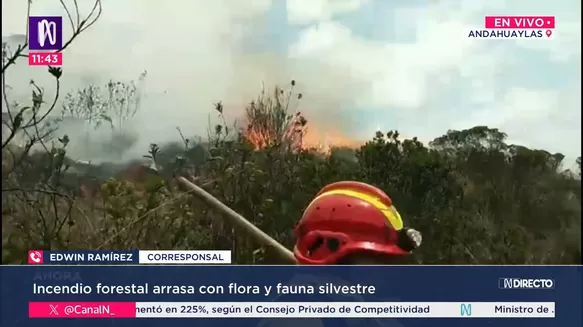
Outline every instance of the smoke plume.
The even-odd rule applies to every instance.
[[[122,80],[137,80],[141,72],[147,71],[140,111],[131,125],[138,137],[138,141],[130,152],[136,156],[144,153],[149,143],[162,143],[179,139],[176,126],[186,134],[205,136],[209,118],[214,119],[213,103],[223,101],[225,114],[230,121],[240,118],[246,104],[260,92],[262,86],[285,85],[293,79],[297,81],[297,91],[304,95],[298,110],[306,114],[310,124],[317,125],[319,130],[328,128],[341,129],[344,124],[341,109],[350,105],[355,97],[364,87],[364,83],[352,77],[349,71],[334,70],[323,62],[290,59],[286,51],[265,51],[276,32],[268,30],[273,24],[267,24],[266,13],[272,4],[270,0],[255,1],[241,0],[176,0],[163,3],[139,0],[103,0],[103,14],[97,23],[81,35],[64,53],[62,92],[74,91],[90,83],[105,84],[109,79]],[[28,66],[24,58],[6,72],[10,97],[23,103],[29,95],[28,83],[31,78],[45,87],[48,97],[54,92],[53,84],[45,68]],[[3,5],[3,39],[13,45],[24,37],[26,22],[26,0],[4,0]],[[31,15],[65,15],[58,1],[33,1]],[[82,1],[81,15],[89,12],[92,1]],[[71,34],[65,25],[65,38]]]

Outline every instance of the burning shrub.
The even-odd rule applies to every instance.
[[[300,99],[302,98],[302,94],[293,92],[295,82],[292,79],[290,88],[286,91],[280,87],[276,87],[270,92],[263,89],[258,98],[250,103],[245,112],[246,128],[241,135],[257,149],[271,148],[272,147],[284,150],[298,151],[303,148],[303,139],[306,132],[307,120],[300,112],[296,110]]]

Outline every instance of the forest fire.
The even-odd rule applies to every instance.
[[[292,80],[290,90],[286,92],[283,88],[277,87],[271,92],[264,89],[256,101],[252,101],[245,109],[246,129],[241,131],[243,138],[253,145],[256,150],[274,146],[279,148],[283,147],[295,152],[303,150],[316,150],[323,153],[330,153],[331,149],[335,147],[359,148],[363,143],[352,139],[339,132],[337,128],[315,124],[311,121],[308,128],[308,121],[300,111],[291,112],[291,107],[296,105],[292,104],[292,99],[302,100],[302,93],[293,94],[293,88],[296,82]],[[215,109],[222,115],[223,108],[220,102]]]
[[[283,128],[281,132],[272,126],[266,127],[249,123],[243,137],[254,146],[256,150],[262,149],[278,143],[288,145],[292,151],[309,150],[315,150],[329,155],[332,148],[336,147],[359,148],[364,142],[352,139],[344,135],[339,131],[329,128],[318,127],[311,123],[309,127],[305,124],[301,124],[303,117],[298,116],[299,121],[288,124],[288,128]]]
[[[322,129],[313,126],[307,129],[303,138],[302,149],[316,149],[325,153],[330,153],[330,150],[335,147],[358,148],[363,145],[364,142],[352,139],[344,135],[340,132],[330,128],[329,129],[321,128]]]

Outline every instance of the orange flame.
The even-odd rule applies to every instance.
[[[291,147],[293,151],[308,150],[315,150],[325,154],[329,154],[332,148],[337,147],[358,148],[364,144],[364,142],[355,140],[332,128],[316,127],[312,122],[308,126],[302,123],[303,117],[298,115],[296,119],[292,121],[286,131],[283,132],[283,138]],[[243,135],[244,138],[253,145],[256,150],[262,149],[268,146],[277,138],[275,128],[256,125],[248,123],[247,128]]]
[[[335,147],[358,148],[365,142],[358,141],[346,136],[341,132],[332,128],[326,128],[310,125],[305,134],[302,145],[302,149],[316,149],[321,152],[326,153],[330,153],[331,149]]]

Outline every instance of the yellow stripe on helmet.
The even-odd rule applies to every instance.
[[[404,225],[401,217],[399,213],[394,206],[388,206],[382,202],[376,197],[369,194],[357,191],[340,189],[325,192],[315,198],[310,205],[319,199],[326,196],[335,195],[343,195],[355,198],[366,202],[372,205],[383,213],[387,219],[390,225],[396,230],[401,230]]]

